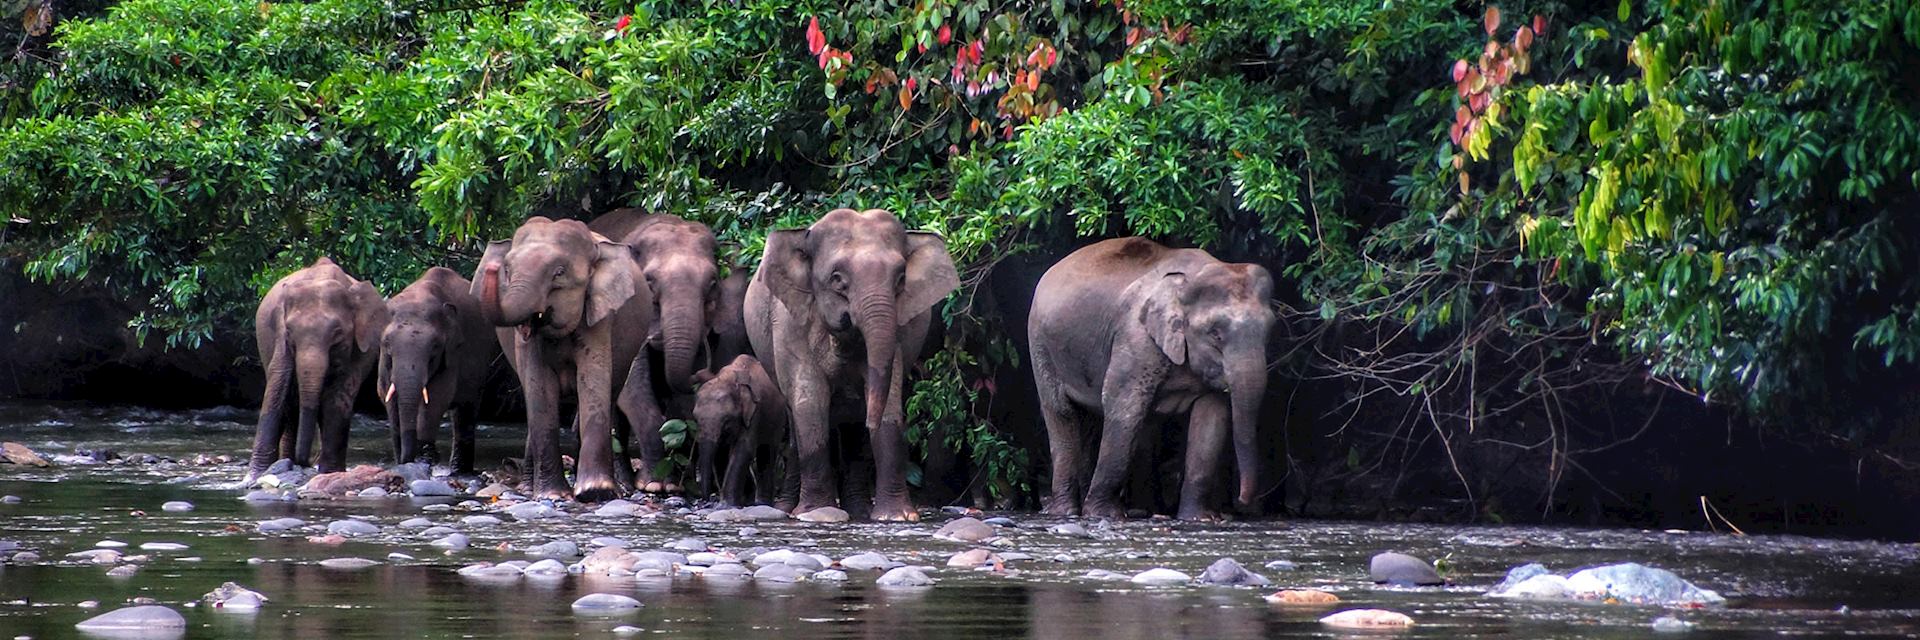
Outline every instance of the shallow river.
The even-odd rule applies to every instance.
[[[74,623],[145,596],[186,614],[189,638],[613,638],[616,626],[638,627],[640,636],[823,638],[1253,638],[1350,636],[1317,622],[1331,611],[1369,606],[1404,612],[1418,622],[1404,637],[1621,638],[1652,636],[1650,621],[1670,614],[1695,625],[1686,637],[1820,636],[1920,637],[1920,548],[1910,545],[1791,537],[1573,528],[1436,526],[1307,521],[1193,525],[1155,521],[1098,528],[1099,540],[1049,533],[1062,520],[1014,513],[1002,551],[1029,554],[1000,573],[945,568],[947,558],[968,545],[928,537],[948,514],[917,525],[756,523],[757,532],[743,537],[740,524],[707,523],[674,516],[614,521],[583,518],[469,527],[458,524],[465,511],[422,512],[425,506],[454,500],[395,498],[252,505],[220,486],[245,474],[242,465],[162,464],[60,465],[48,470],[0,464],[0,495],[20,496],[19,504],[0,504],[0,536],[44,556],[31,564],[0,564],[0,637],[75,638]],[[572,577],[477,582],[454,573],[471,562],[527,559],[517,549],[557,539],[585,544],[596,536],[618,536],[640,551],[693,535],[719,549],[794,548],[839,558],[866,550],[937,568],[933,588],[877,588],[873,573],[853,572],[850,582],[779,584],[745,579]],[[0,403],[0,440],[18,441],[47,456],[101,448],[189,460],[197,453],[243,455],[251,437],[250,413],[232,410],[185,413]],[[1724,608],[1675,611],[1628,605],[1514,602],[1484,596],[1508,567],[1538,561],[1557,572],[1616,562],[1638,562],[1667,569],[1729,598]],[[1331,608],[1285,608],[1261,600],[1274,588],[1149,587],[1083,577],[1096,568],[1127,574],[1163,566],[1195,575],[1221,556],[1234,557],[1282,587],[1312,587],[1337,593],[1344,602]],[[1380,588],[1368,582],[1367,560],[1381,550],[1449,560],[1454,587]],[[313,530],[261,535],[254,523],[286,515],[318,525],[355,515],[381,525],[381,533],[330,546],[307,541]],[[64,558],[106,539],[152,558],[132,577],[108,577],[107,568]],[[272,598],[254,614],[186,605],[228,580]],[[472,535],[471,549],[446,554],[397,522],[422,515]],[[627,594],[645,603],[637,612],[617,617],[576,616],[569,607],[578,596],[598,592]],[[352,462],[377,462],[386,451],[385,426],[365,419],[354,428]],[[519,446],[520,428],[482,427],[480,460],[497,460]],[[382,565],[349,571],[322,568],[318,560],[350,556],[380,560]],[[140,552],[148,542],[183,543],[184,550]],[[1297,571],[1266,570],[1262,565],[1281,558],[1297,563]],[[194,512],[161,511],[169,500],[191,501]],[[419,560],[387,560],[396,551]]]

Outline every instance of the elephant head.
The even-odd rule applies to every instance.
[[[423,409],[432,402],[429,386],[450,369],[450,364],[468,345],[468,340],[489,340],[493,336],[467,336],[455,295],[466,296],[467,286],[461,286],[459,291],[442,291],[441,282],[466,284],[465,279],[442,267],[433,267],[427,275],[386,302],[390,319],[380,338],[381,354],[378,366],[377,389],[388,408],[390,422],[403,447],[395,452],[397,462],[404,463],[419,457],[431,461],[434,451],[414,449],[414,438],[404,434],[428,433],[438,425],[422,424],[430,421],[437,424],[439,417]],[[439,392],[449,395],[454,390],[452,384],[442,384]]]
[[[1228,394],[1231,409],[1232,439],[1240,481],[1236,498],[1242,509],[1254,502],[1258,472],[1258,414],[1268,376],[1266,347],[1275,316],[1268,303],[1272,292],[1272,277],[1260,265],[1216,263],[1206,265],[1194,273],[1166,273],[1141,307],[1140,319],[1149,336],[1174,365],[1188,367],[1211,388]]]
[[[764,272],[773,294],[789,309],[798,314],[808,310],[832,333],[850,338],[856,332],[864,342],[866,363],[865,380],[865,406],[867,425],[878,425],[888,400],[898,347],[897,328],[923,313],[958,287],[958,275],[941,237],[929,232],[907,231],[892,213],[877,209],[858,211],[842,208],[830,212],[806,229],[774,231],[766,240]]]
[[[663,353],[666,381],[675,392],[690,393],[697,351],[706,346],[713,323],[718,316],[719,292],[718,269],[714,259],[717,246],[713,233],[706,225],[669,215],[657,215],[649,217],[623,239],[631,247],[656,307],[656,326],[649,328],[649,342]]]
[[[489,243],[472,287],[486,321],[496,326],[520,326],[523,332],[539,331],[549,336],[562,336],[599,323],[618,310],[636,291],[637,270],[627,246],[596,235],[578,220],[553,220],[536,216],[523,223],[511,240]]]

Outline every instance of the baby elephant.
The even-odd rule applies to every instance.
[[[436,460],[435,436],[443,416],[451,409],[455,445],[449,462],[457,474],[473,472],[474,424],[482,387],[489,365],[500,353],[492,328],[482,316],[468,280],[454,271],[435,266],[386,303],[390,319],[382,334],[377,384],[393,431],[393,444],[397,462],[425,461],[431,464]]]
[[[754,496],[760,504],[772,503],[775,490],[781,488],[778,463],[788,426],[787,404],[785,397],[757,359],[749,355],[740,355],[698,388],[694,413],[698,426],[697,438],[698,472],[703,487],[711,490],[720,477],[715,460],[726,450],[725,480],[718,482],[722,503],[733,505],[748,504],[748,473],[752,471]],[[695,379],[708,377],[702,372]]]

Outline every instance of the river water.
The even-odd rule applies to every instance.
[[[469,512],[424,512],[423,507],[452,500],[399,498],[254,504],[221,487],[245,474],[240,464],[136,463],[29,468],[0,464],[0,495],[20,496],[19,504],[0,504],[0,536],[44,556],[31,564],[0,563],[0,637],[76,638],[74,623],[145,597],[185,613],[188,638],[614,638],[616,626],[636,627],[640,636],[824,638],[1212,638],[1349,637],[1317,621],[1331,611],[1365,607],[1402,611],[1418,621],[1403,637],[1624,638],[1652,636],[1651,620],[1668,614],[1694,624],[1687,637],[1821,636],[1920,637],[1920,549],[1911,544],[1613,529],[1447,526],[1307,521],[1205,525],[1150,521],[1095,528],[1100,540],[1050,533],[1061,521],[1027,513],[999,514],[1016,520],[1001,551],[1031,554],[1000,573],[945,568],[946,558],[968,546],[927,536],[946,515],[916,525],[755,523],[758,532],[743,536],[740,526],[679,517],[615,521],[586,518],[468,527],[457,522]],[[557,539],[585,544],[596,536],[618,536],[640,551],[693,535],[720,549],[793,548],[839,558],[866,550],[937,568],[931,588],[879,588],[872,573],[853,572],[849,582],[787,584],[697,577],[629,578],[578,575],[541,580],[475,581],[454,572],[471,562],[525,559],[516,549]],[[251,436],[250,411],[179,412],[0,403],[0,440],[20,442],[47,456],[101,448],[189,460],[198,452],[243,457]],[[1511,566],[1538,561],[1557,572],[1624,561],[1661,567],[1729,597],[1727,607],[1676,611],[1643,606],[1502,601],[1483,595]],[[1261,600],[1274,588],[1150,587],[1083,577],[1096,568],[1127,574],[1161,566],[1196,575],[1221,556],[1233,557],[1284,587],[1310,587],[1335,592],[1344,602],[1329,608],[1286,608]],[[1368,582],[1367,560],[1383,550],[1449,560],[1454,587],[1382,588]],[[381,525],[381,532],[332,546],[307,541],[315,531],[258,534],[253,523],[286,515],[320,525],[353,515]],[[152,557],[131,577],[109,577],[105,567],[65,559],[106,539]],[[252,614],[187,604],[229,580],[272,598]],[[470,550],[446,554],[397,522],[419,516],[454,525],[474,539]],[[638,611],[617,618],[574,615],[569,605],[579,596],[598,592],[627,594],[645,603]],[[378,462],[388,442],[382,424],[363,419],[354,429],[350,462]],[[512,455],[524,434],[516,425],[482,426],[481,461]],[[383,564],[351,572],[322,568],[319,559],[365,557]],[[148,542],[183,543],[185,550],[142,552]],[[1294,571],[1264,570],[1261,565],[1280,558],[1297,563]],[[161,503],[190,500],[194,512],[164,512]],[[388,560],[397,551],[418,560]]]

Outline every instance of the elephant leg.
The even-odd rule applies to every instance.
[[[248,483],[260,474],[265,472],[278,458],[286,430],[290,371],[286,361],[284,357],[276,361],[277,366],[269,366],[268,382],[256,428],[256,436],[249,463]]]
[[[656,466],[666,457],[664,444],[660,435],[660,427],[665,420],[652,384],[649,348],[642,346],[631,364],[617,403],[629,426],[629,437],[625,456],[632,456],[633,448],[637,446],[641,463],[634,484],[641,487],[661,479],[655,477]]]
[[[875,484],[872,515],[875,519],[886,521],[919,521],[919,513],[912,503],[906,478],[907,460],[907,446],[904,435],[904,407],[903,403],[905,367],[900,355],[896,354],[890,383],[892,391],[888,395],[887,405],[877,429],[870,432],[869,436],[875,469]]]
[[[1089,453],[1085,443],[1088,433],[1088,412],[1075,406],[1061,393],[1043,394],[1041,410],[1048,434],[1052,463],[1051,492],[1042,506],[1045,514],[1057,516],[1076,516],[1080,514],[1080,501],[1087,489],[1086,480],[1088,475],[1082,468],[1092,466],[1082,463]]]
[[[577,344],[575,355],[578,399],[579,449],[574,487],[575,499],[584,502],[601,502],[617,498],[629,492],[630,486],[621,486],[615,476],[615,455],[613,451],[611,414],[615,399],[612,383],[610,322],[602,322],[585,329]]]
[[[1220,479],[1218,473],[1221,467],[1230,463],[1227,453],[1230,433],[1231,411],[1225,397],[1218,394],[1209,394],[1196,401],[1190,411],[1184,479],[1182,486],[1178,517],[1184,520],[1219,520],[1221,515],[1210,508],[1210,496]]]
[[[728,464],[723,481],[721,483],[722,495],[734,505],[746,505],[751,496],[747,490],[748,474],[755,456],[755,445],[750,439],[742,438],[735,442],[728,458]]]
[[[787,473],[798,476],[798,498],[793,509],[794,513],[804,513],[820,507],[835,506],[837,491],[830,458],[829,441],[830,393],[824,380],[816,371],[795,372],[789,394],[797,468],[790,468]]]
[[[1121,520],[1126,515],[1120,495],[1127,480],[1135,448],[1142,436],[1142,426],[1146,419],[1152,393],[1158,386],[1158,380],[1140,380],[1153,377],[1135,372],[1133,367],[1121,367],[1112,371],[1103,391],[1104,415],[1099,453],[1087,495],[1083,504],[1083,515]]]
[[[444,374],[435,377],[422,391],[416,391],[424,396],[417,420],[417,424],[413,425],[415,433],[415,456],[411,459],[432,464],[438,461],[437,441],[441,423],[454,404],[457,386],[452,376]]]
[[[785,444],[780,447],[780,464],[777,476],[779,487],[772,505],[783,511],[795,512],[799,499],[801,477],[797,439],[790,434]]]
[[[454,437],[453,448],[448,463],[456,475],[470,475],[474,473],[474,452],[477,409],[477,402],[462,402],[453,407],[451,420]]]
[[[840,503],[842,508],[849,512],[851,520],[868,520],[873,514],[875,467],[873,456],[872,439],[868,430],[849,425],[845,426],[837,425],[831,428],[833,442],[838,453],[838,464],[834,465],[840,481]]]
[[[529,494],[535,497],[564,498],[568,491],[557,441],[559,425],[559,399],[557,374],[546,364],[539,338],[519,338],[516,347],[518,351],[518,372],[525,400],[527,415],[527,435],[525,458]]]
[[[277,447],[277,455],[275,460],[284,459],[297,463],[295,456],[297,444],[298,422],[297,411],[290,411],[284,419],[281,431],[281,435]]]

